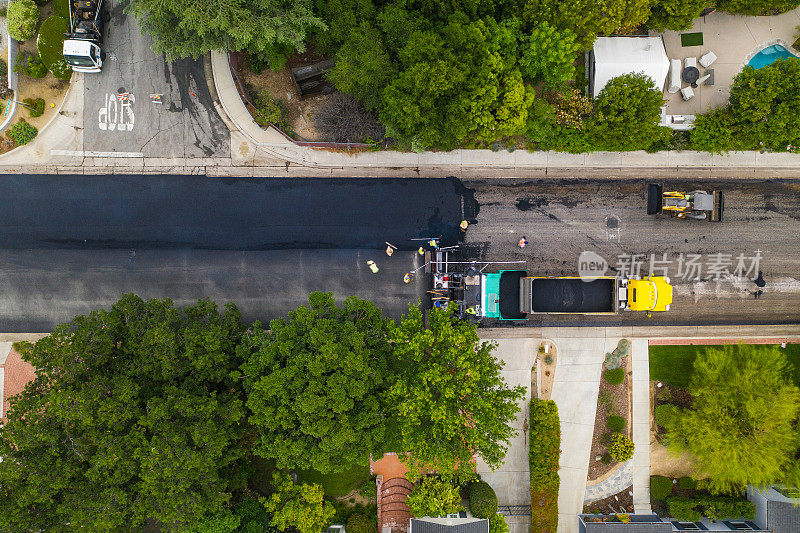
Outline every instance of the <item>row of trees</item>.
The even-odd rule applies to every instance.
[[[456,320],[444,310],[432,310],[427,327],[419,307],[412,307],[399,323],[386,319],[372,303],[352,298],[337,306],[330,294],[313,293],[308,304],[264,328],[259,324],[245,326],[237,309],[229,303],[222,312],[208,300],[180,310],[168,300],[148,300],[128,294],[109,309],[80,316],[37,343],[18,346],[25,360],[37,368],[36,378],[11,403],[7,423],[0,435],[0,500],[3,506],[0,529],[60,531],[77,522],[89,530],[105,531],[154,519],[168,529],[189,530],[206,521],[225,525],[244,520],[253,509],[239,505],[252,474],[252,454],[274,461],[282,471],[312,468],[323,473],[340,472],[385,451],[410,452],[412,472],[432,467],[448,478],[470,471],[474,452],[492,466],[498,466],[506,449],[522,388],[508,388],[499,375],[502,365],[491,356],[492,345],[479,342],[474,326]],[[277,478],[274,484],[278,495],[262,501],[279,530],[288,524],[298,529],[309,516],[296,514],[298,505],[314,505],[317,523],[330,512],[316,503],[318,489]]]

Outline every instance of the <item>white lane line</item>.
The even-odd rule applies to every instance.
[[[143,158],[144,156],[142,152],[113,152],[91,151],[63,150],[53,149],[49,152],[55,156],[68,156],[87,157],[130,158]]]

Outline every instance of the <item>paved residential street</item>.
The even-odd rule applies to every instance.
[[[502,180],[464,181],[466,186],[474,189],[480,210],[475,224],[468,229],[463,255],[489,261],[527,260],[525,267],[531,275],[577,276],[579,254],[584,251],[594,251],[610,263],[609,275],[613,275],[620,255],[642,254],[641,275],[648,275],[651,255],[673,261],[668,272],[674,286],[674,301],[670,311],[648,318],[642,313],[622,312],[617,316],[539,315],[524,323],[502,322],[503,326],[573,325],[800,323],[800,180],[660,180],[668,190],[722,189],[725,195],[724,219],[721,223],[672,219],[665,215],[651,216],[646,215],[647,180],[618,180],[612,182],[562,179],[558,180]],[[745,254],[747,269],[759,250],[762,257],[758,266],[764,279],[736,281],[722,274],[720,282],[709,278],[708,265],[714,254],[730,254],[728,270],[735,271],[737,255]],[[679,255],[699,254],[701,271],[697,272],[678,272]],[[515,244],[523,234],[530,244],[521,251]]]
[[[413,284],[403,284],[403,274],[421,266],[422,257],[414,251],[420,242],[408,239],[441,235],[453,242],[462,235],[458,228],[463,206],[472,202],[457,180],[338,180],[222,179],[199,176],[148,176],[140,180],[127,176],[6,176],[0,183],[0,288],[0,332],[50,332],[56,324],[115,302],[124,292],[134,292],[143,297],[170,297],[182,306],[205,296],[219,303],[235,301],[247,321],[273,319],[306,302],[310,291],[331,291],[339,300],[352,295],[373,301],[390,316],[397,317],[425,294],[424,276],[418,276]],[[386,240],[402,248],[389,258],[384,251]],[[380,272],[371,272],[365,261],[375,260]]]
[[[214,108],[205,77],[202,60],[187,59],[166,63],[164,58],[151,50],[152,39],[141,31],[136,18],[123,12],[123,0],[109,0],[105,6],[111,20],[107,23],[105,49],[107,53],[102,72],[85,75],[84,104],[84,150],[100,152],[120,152],[147,157],[172,158],[230,156],[230,136],[227,128]],[[150,96],[154,94],[162,95],[157,104]]]

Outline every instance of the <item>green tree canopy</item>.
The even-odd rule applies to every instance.
[[[435,476],[425,476],[413,488],[406,501],[412,516],[417,517],[437,517],[456,513],[463,510],[458,487]]]
[[[306,36],[310,31],[326,29],[326,25],[312,11],[310,0],[220,0],[211,2],[206,0],[130,0],[126,10],[138,18],[142,27],[154,40],[154,50],[158,53],[164,53],[170,59],[190,57],[196,58],[212,50],[238,51],[245,50],[255,53],[274,54],[276,50],[304,50]]]
[[[796,0],[718,0],[717,6],[720,10],[732,13],[744,15],[772,15],[786,12],[800,6],[800,1]]]
[[[712,4],[707,0],[655,0],[651,6],[651,12],[647,22],[648,27],[660,32],[667,30],[673,30],[677,31],[691,28],[694,19],[698,18],[703,9]]]
[[[609,35],[615,33],[625,33],[634,29],[645,22],[650,13],[650,0],[523,0],[522,18],[527,28],[531,28],[543,21],[561,29],[571,29],[577,36],[577,41],[581,49],[589,49],[598,35]]]
[[[138,527],[148,518],[166,524],[191,525],[207,514],[214,514],[225,508],[233,490],[244,481],[237,461],[242,457],[244,409],[242,395],[231,373],[241,365],[234,351],[244,331],[238,310],[229,305],[222,313],[207,299],[179,311],[169,299],[144,301],[133,295],[126,295],[108,310],[99,310],[57,327],[51,336],[21,347],[23,358],[37,369],[36,377],[21,394],[12,399],[7,423],[0,434],[0,498],[4,511],[0,515],[0,531],[65,531],[69,522],[91,531],[112,531],[124,525]]]
[[[663,104],[663,96],[661,91],[655,88],[651,78],[642,73],[622,75],[612,79],[601,91],[595,103],[594,114],[589,125],[590,132],[598,148],[613,151],[646,149],[671,134],[669,129],[658,125],[660,120],[660,109]]]
[[[576,36],[573,31],[569,29],[559,30],[546,22],[541,22],[534,27],[529,36],[524,42],[520,59],[520,67],[523,74],[533,80],[540,81],[553,88],[557,88],[573,78],[575,70],[573,64],[576,59],[579,46],[576,42]]]
[[[409,453],[410,478],[418,477],[427,468],[433,469],[445,478],[471,471],[473,454],[477,454],[492,468],[500,466],[510,439],[517,433],[513,428],[519,408],[517,403],[524,395],[524,387],[508,388],[500,374],[503,364],[492,356],[493,344],[479,341],[475,325],[456,319],[449,311],[435,308],[428,315],[429,326],[425,327],[421,310],[413,305],[391,335],[398,375],[388,394],[402,438],[402,450]]]
[[[335,65],[328,75],[329,79],[334,83],[338,90],[352,95],[359,99],[369,109],[374,109],[380,106],[380,95],[395,73],[395,68],[383,46],[381,34],[378,29],[368,23],[364,23],[359,27],[353,29],[343,46],[337,52]]]
[[[7,11],[7,28],[10,36],[15,39],[21,41],[27,40],[34,36],[37,28],[40,11],[34,0],[16,0],[8,4]]]
[[[464,141],[487,141],[523,132],[532,93],[524,84],[514,56],[509,56],[492,33],[493,28],[501,29],[496,24],[479,21],[470,23],[460,17],[454,17],[440,32],[418,31],[412,34],[399,54],[400,72],[382,93],[383,107],[379,116],[388,129],[403,138],[412,139],[421,147],[441,146],[449,149]]]
[[[696,457],[698,487],[707,489],[716,494],[742,491],[746,485],[765,486],[781,481],[793,485],[799,482],[797,453],[800,446],[796,425],[800,411],[800,390],[789,381],[786,356],[777,348],[753,350],[741,354],[731,346],[710,348],[696,358],[690,388],[694,400],[691,408],[680,411],[669,423],[667,436],[673,452],[688,451]]]
[[[335,513],[333,505],[323,499],[323,490],[321,486],[316,484],[295,484],[289,475],[275,472],[273,483],[276,490],[270,497],[263,500],[266,510],[272,514],[272,525],[282,531],[295,531],[299,533],[318,533],[330,525]]]
[[[311,293],[308,305],[291,312],[287,319],[272,320],[269,332],[256,324],[243,340],[239,355],[246,361],[243,366],[248,406],[251,412],[249,420],[259,434],[254,453],[267,458],[274,458],[279,468],[314,469],[323,473],[342,471],[356,464],[367,464],[370,453],[379,452],[385,446],[386,432],[382,395],[386,385],[389,348],[386,338],[390,323],[372,303],[350,297],[339,308],[330,293]]]

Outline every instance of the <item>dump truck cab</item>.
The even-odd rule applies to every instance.
[[[643,311],[648,313],[655,312],[664,312],[669,310],[673,297],[673,290],[669,278],[654,276],[641,279],[632,279],[624,281],[624,286],[620,287],[621,299],[624,292],[625,300],[625,307],[632,311]]]

